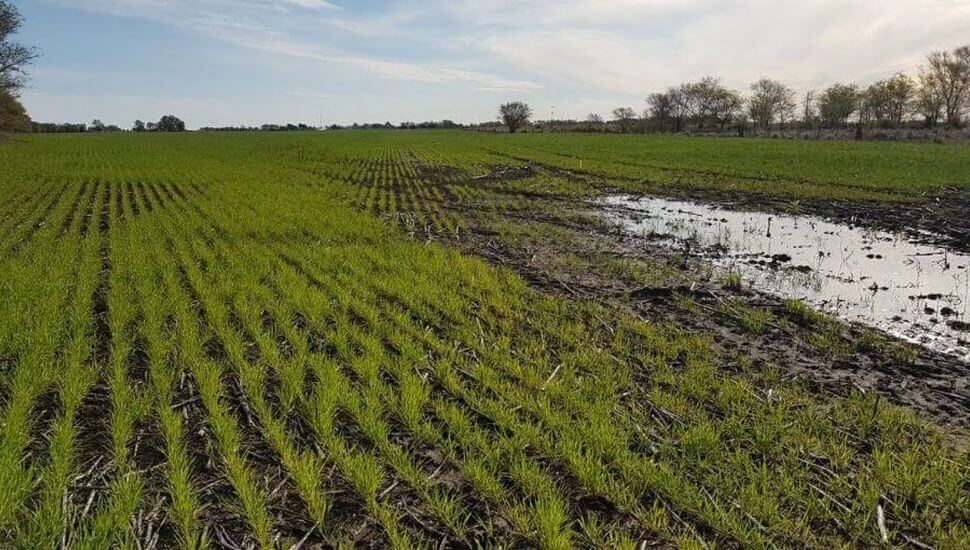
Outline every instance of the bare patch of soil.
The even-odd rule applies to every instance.
[[[751,291],[728,288],[713,279],[687,251],[679,252],[572,214],[588,213],[590,205],[580,198],[532,194],[534,214],[524,218],[521,211],[500,211],[500,222],[479,214],[486,209],[472,201],[454,201],[444,205],[467,221],[460,234],[417,232],[414,238],[440,240],[521,274],[536,289],[577,299],[599,300],[623,307],[648,320],[668,324],[686,332],[709,335],[722,364],[728,367],[746,361],[777,366],[818,391],[845,395],[854,391],[876,392],[939,423],[960,428],[970,427],[970,363],[881,335],[874,343],[871,329],[843,324],[826,336],[840,348],[837,354],[819,344],[817,331],[800,325],[786,310],[781,299]],[[927,204],[924,208],[860,203],[846,204],[829,202],[834,215],[861,221],[863,213],[886,224],[898,224],[913,232],[933,223],[934,216],[952,216],[952,205]],[[726,304],[737,303],[771,313],[771,320],[763,331],[751,331]],[[610,267],[616,261],[663,268],[673,275],[646,283]],[[503,237],[502,223],[511,226],[530,222],[558,235],[554,238],[531,238],[512,240]],[[468,184],[506,183],[520,176],[516,169],[501,169]],[[970,224],[957,217],[947,230],[954,240],[965,234],[963,247],[970,247]],[[590,176],[563,172],[557,169],[549,175],[587,180]]]

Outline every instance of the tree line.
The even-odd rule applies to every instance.
[[[846,128],[852,125],[858,127],[899,128],[913,123],[929,128],[941,127],[961,128],[970,109],[970,45],[948,51],[936,51],[929,54],[915,77],[898,73],[865,87],[854,84],[837,83],[821,91],[809,91],[802,97],[784,83],[765,77],[752,84],[746,93],[726,87],[718,77],[707,77],[648,94],[645,109],[638,113],[633,107],[623,106],[613,109],[609,123],[597,114],[590,114],[584,122],[571,124],[577,129],[592,131],[610,129],[622,132],[645,131],[668,132],[737,130],[741,135],[748,127],[761,132],[788,125],[806,128]],[[512,134],[526,127],[532,115],[531,109],[524,102],[511,102],[500,106],[499,119]]]
[[[95,119],[90,123],[45,123],[35,122],[31,123],[31,130],[35,133],[108,133],[125,132],[126,130],[114,124],[106,124],[99,119]],[[165,115],[157,122],[144,122],[140,120],[135,121],[130,131],[138,133],[145,132],[181,132],[186,130],[185,123],[175,115]]]

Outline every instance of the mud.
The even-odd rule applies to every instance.
[[[658,197],[636,197],[611,195],[596,203],[607,208],[607,215],[628,231],[706,260],[723,272],[742,276],[745,283],[778,297],[802,299],[822,310],[851,322],[863,323],[908,341],[970,361],[970,344],[954,327],[962,326],[970,314],[970,256],[946,248],[914,242],[904,236],[827,221],[823,218],[725,209],[706,203],[671,200]]]
[[[777,182],[790,184],[819,185],[816,181],[767,176],[741,176],[706,170],[671,169],[660,167],[651,167],[670,173],[670,181],[644,180],[603,175],[581,170],[569,170],[492,150],[493,154],[527,164],[549,174],[585,183],[608,193],[624,193],[631,188],[642,189],[674,199],[703,201],[728,209],[749,210],[785,214],[814,215],[832,222],[890,232],[904,233],[917,242],[949,248],[970,254],[970,190],[942,187],[930,194],[896,196],[897,202],[858,200],[793,198],[789,196],[754,192],[732,191],[738,182]],[[695,186],[690,183],[696,178],[716,185]],[[827,183],[828,187],[855,188],[851,186]],[[635,167],[645,167],[635,163],[617,162]]]
[[[459,235],[422,230],[413,233],[417,239],[438,240],[515,271],[539,290],[575,299],[591,299],[613,304],[651,321],[666,324],[684,332],[708,335],[724,369],[739,368],[741,362],[776,366],[820,393],[843,395],[860,391],[874,391],[940,424],[963,429],[970,426],[970,365],[954,356],[887,338],[886,345],[870,345],[871,330],[858,324],[840,323],[836,337],[845,348],[840,354],[831,354],[811,343],[815,332],[800,326],[786,310],[782,299],[753,289],[741,290],[728,288],[709,273],[709,261],[700,261],[668,246],[617,228],[574,216],[589,212],[589,204],[580,198],[551,194],[531,196],[531,221],[568,236],[511,243],[504,240],[494,218],[481,215],[495,206],[448,196],[440,206],[461,216],[467,224]],[[602,266],[595,259],[617,259],[661,267],[675,274],[647,285]],[[733,300],[770,311],[778,321],[761,334],[752,334],[722,305]],[[487,177],[465,183],[486,188],[490,182],[503,187],[506,174],[514,179],[518,174],[496,170]],[[586,174],[552,172],[533,166],[536,173],[594,184]],[[523,224],[522,210],[499,210],[502,223]],[[685,295],[701,312],[684,309]],[[563,256],[587,261],[562,262]],[[502,187],[494,196],[508,192]],[[905,213],[894,219],[907,219]]]

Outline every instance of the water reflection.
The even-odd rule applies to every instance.
[[[629,231],[710,260],[717,269],[738,273],[754,287],[782,297],[796,297],[847,320],[865,323],[897,336],[970,361],[968,314],[970,306],[970,256],[943,248],[912,242],[903,236],[825,221],[816,217],[733,211],[705,204],[649,197],[610,196],[602,200],[613,218]]]

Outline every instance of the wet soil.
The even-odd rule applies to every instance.
[[[781,195],[732,190],[738,180],[766,182],[777,181],[792,184],[818,185],[818,181],[786,179],[777,177],[739,176],[704,170],[678,170],[679,175],[674,182],[668,182],[604,176],[581,170],[569,170],[494,151],[492,153],[520,162],[526,162],[532,168],[554,175],[579,181],[608,192],[629,193],[630,189],[621,186],[626,183],[636,188],[662,191],[662,195],[668,198],[704,201],[724,208],[820,216],[832,222],[892,232],[900,232],[919,242],[949,248],[963,252],[970,252],[970,190],[942,187],[933,193],[916,196],[900,195],[897,202],[884,202],[865,200],[819,199],[798,198]],[[710,186],[696,187],[688,183],[693,175],[722,184],[722,190]],[[827,184],[834,187],[848,187],[843,185]]]
[[[596,206],[608,205],[605,215],[632,233],[676,249],[690,248],[691,254],[707,260],[721,273],[743,278],[744,284],[783,298],[797,298],[849,322],[859,322],[884,331],[892,335],[970,361],[970,343],[957,327],[970,315],[970,256],[945,248],[914,243],[900,235],[825,221],[819,217],[726,209],[699,202],[619,195],[596,200]]]
[[[729,288],[712,276],[704,261],[586,217],[590,204],[582,198],[548,193],[518,196],[532,201],[527,218],[520,209],[498,210],[467,200],[451,200],[439,205],[467,220],[459,234],[413,230],[415,238],[441,241],[517,272],[538,290],[572,298],[605,302],[628,310],[644,319],[672,326],[687,333],[708,335],[723,368],[740,367],[741,362],[777,366],[790,376],[821,393],[847,395],[853,392],[875,392],[940,424],[965,429],[970,426],[970,364],[956,358],[880,335],[874,343],[871,329],[842,322],[829,338],[839,341],[839,354],[817,345],[817,330],[803,326],[787,312],[781,299],[749,289]],[[590,176],[534,166],[527,169],[498,169],[487,176],[467,181],[467,185],[502,187],[501,193],[509,194],[508,183],[537,173],[590,183]],[[770,311],[773,319],[765,330],[757,333],[745,328],[738,315],[723,306],[729,302]],[[556,233],[556,238],[539,238],[522,241],[503,238],[502,224],[538,223]],[[645,283],[608,267],[610,260],[639,263],[674,274]],[[896,224],[914,219],[912,213],[893,210]],[[877,214],[862,204],[841,211]],[[970,241],[970,227],[956,224],[953,236],[965,230]],[[480,215],[483,211],[500,214],[498,218]],[[933,215],[946,211],[942,206]],[[684,307],[685,298],[693,305]]]
[[[831,199],[799,200],[795,213],[819,216],[834,222],[886,231],[903,233],[918,242],[944,247],[963,252],[970,252],[970,196],[970,192],[953,189],[942,189],[936,195],[924,197],[921,202],[900,202],[850,201]],[[792,213],[793,204],[791,200],[767,195],[702,192],[704,193],[685,193],[686,197],[715,203],[728,208],[749,209],[787,213]]]

